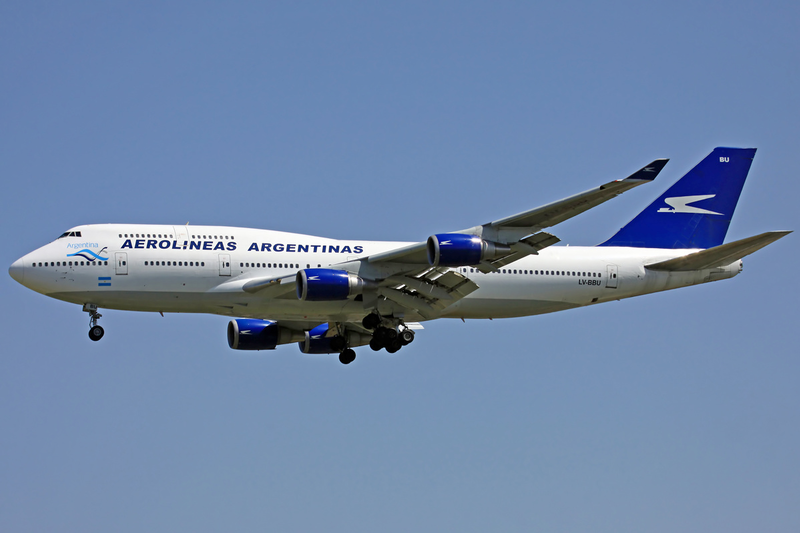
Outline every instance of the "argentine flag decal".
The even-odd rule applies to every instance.
[[[111,277],[98,277],[98,286],[111,286]]]

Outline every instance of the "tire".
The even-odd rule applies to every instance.
[[[95,326],[89,329],[89,338],[93,341],[99,341],[104,335],[104,329],[100,326]]]
[[[380,318],[376,313],[372,313],[362,318],[362,325],[365,329],[372,330],[380,325]]]
[[[342,364],[347,365],[351,363],[355,360],[356,356],[355,351],[351,349],[347,349],[342,351],[339,356],[339,360]]]
[[[383,342],[382,342],[377,338],[373,337],[370,341],[369,344],[370,348],[374,351],[380,351],[384,346]]]
[[[393,354],[400,350],[402,346],[402,345],[399,341],[395,340],[395,341],[387,345],[385,349],[388,353]]]
[[[399,337],[401,342],[404,346],[409,344],[414,341],[415,335],[413,331],[408,329],[401,332]]]

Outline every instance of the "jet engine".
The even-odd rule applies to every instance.
[[[484,240],[477,236],[464,234],[436,234],[427,239],[427,257],[431,266],[443,266],[452,267],[477,265],[484,260],[490,260],[512,252],[509,246],[502,244]]]
[[[229,347],[238,350],[273,350],[277,345],[295,342],[301,337],[303,333],[279,326],[278,322],[258,319],[236,319],[230,321],[228,325],[227,334]]]
[[[323,269],[305,269],[298,272],[296,278],[297,296],[300,301],[328,301],[343,300],[361,293],[365,287],[371,283],[356,275],[343,270]]]

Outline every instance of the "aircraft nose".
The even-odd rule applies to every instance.
[[[24,276],[24,264],[22,259],[17,259],[9,268],[9,275],[16,281],[21,284],[23,284]]]

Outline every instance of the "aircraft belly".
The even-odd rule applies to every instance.
[[[322,322],[333,321],[344,321],[359,322],[370,311],[364,309],[362,302],[351,300],[320,302],[303,302],[293,298],[266,298],[244,293],[175,292],[153,291],[70,291],[47,294],[53,298],[77,304],[92,303],[101,308],[147,312],[190,313],[202,313],[244,318],[258,318],[278,320],[306,320]],[[425,319],[412,310],[403,310],[403,317],[410,321],[419,321]]]
[[[562,301],[528,299],[466,298],[445,309],[442,315],[443,318],[470,318],[475,319],[520,317],[554,312],[582,306],[578,304]]]

